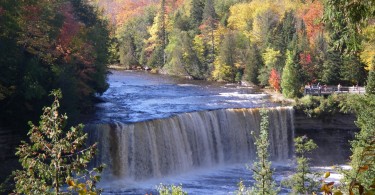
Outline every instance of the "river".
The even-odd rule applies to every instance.
[[[235,85],[222,84],[214,82],[191,80],[163,75],[153,74],[141,71],[112,71],[108,78],[110,86],[108,90],[100,97],[104,102],[97,105],[98,110],[93,121],[101,123],[108,122],[135,122],[158,118],[165,118],[173,115],[179,113],[226,108],[247,108],[267,106],[276,106],[269,101],[270,96],[252,88]]]
[[[246,185],[250,185],[253,181],[251,177],[252,173],[245,167],[255,159],[255,148],[251,131],[259,132],[259,107],[268,107],[270,120],[270,152],[275,170],[274,177],[278,183],[292,173],[293,162],[294,112],[291,107],[281,107],[276,103],[272,103],[269,96],[252,88],[204,81],[198,81],[134,71],[112,71],[108,79],[110,87],[101,97],[103,102],[98,104],[95,116],[87,126],[90,142],[99,142],[99,155],[95,160],[94,164],[106,163],[107,167],[104,173],[103,179],[99,186],[104,189],[104,194],[156,194],[156,187],[159,183],[181,185],[190,194],[233,194],[237,187],[238,182],[242,179]],[[289,191],[282,187],[280,194],[285,194]],[[333,174],[333,178],[337,179],[337,175]]]

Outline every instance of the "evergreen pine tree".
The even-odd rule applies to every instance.
[[[365,82],[366,74],[365,70],[365,66],[360,60],[359,56],[355,55],[345,55],[343,59],[343,65],[340,70],[340,72],[341,80],[345,81],[350,84],[356,84],[361,83],[361,84]]]
[[[253,172],[253,177],[255,181],[254,185],[251,189],[251,194],[264,195],[275,195],[278,193],[278,189],[276,189],[276,184],[272,177],[273,171],[271,168],[271,162],[268,160],[269,156],[269,151],[268,153],[270,143],[269,142],[268,132],[269,128],[268,111],[264,109],[260,110],[261,117],[260,130],[259,136],[255,138],[255,143],[257,151],[257,161],[254,163],[252,168]]]
[[[335,84],[339,82],[340,80],[340,66],[342,66],[342,62],[341,53],[340,55],[339,51],[335,50],[332,48],[330,48],[327,53],[325,62],[323,63],[322,78],[322,82],[330,84]]]
[[[192,0],[191,3],[191,7],[190,14],[192,25],[194,28],[198,28],[201,23],[203,19],[203,14],[204,4],[203,0]]]
[[[166,9],[165,0],[161,0],[161,15],[160,13],[161,19],[160,34],[159,36],[161,40],[161,46],[163,63],[162,65],[164,66],[166,62],[166,55],[165,51],[167,44],[166,24],[166,14],[167,16]]]
[[[260,52],[258,48],[255,44],[251,44],[249,48],[249,54],[247,60],[246,60],[244,77],[246,81],[252,82],[254,84],[258,84],[259,82],[258,78],[259,68],[263,66],[263,63]]]
[[[217,20],[217,15],[215,11],[214,4],[212,0],[206,0],[205,5],[203,11],[203,17],[202,26],[204,26],[208,34],[210,45],[211,43],[211,48],[209,56],[209,63],[213,63],[215,59],[215,44],[214,31],[216,26]],[[204,31],[203,29],[202,32]]]
[[[286,53],[287,57],[286,62],[286,64],[283,70],[282,75],[281,86],[283,95],[289,98],[293,98],[298,96],[301,85],[300,85],[298,77],[298,71],[296,65],[294,61],[295,56],[294,52],[292,52],[288,50]]]
[[[283,181],[284,185],[292,188],[293,194],[312,194],[318,191],[317,189],[319,185],[318,178],[317,180],[317,175],[312,172],[309,164],[310,158],[306,157],[308,153],[317,148],[317,146],[312,140],[307,138],[305,135],[301,137],[296,137],[294,140],[295,144],[297,167],[296,173],[292,175],[290,179]]]
[[[204,6],[203,12],[202,15],[202,19],[205,20],[215,19],[214,20],[217,18],[216,10],[215,12],[214,4],[213,0],[206,0]]]

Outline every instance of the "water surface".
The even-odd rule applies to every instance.
[[[269,95],[260,92],[252,88],[240,86],[236,84],[220,84],[215,82],[199,81],[149,73],[141,71],[114,71],[108,76],[109,89],[100,97],[104,102],[97,105],[97,112],[93,121],[95,123],[122,122],[126,123],[131,122],[135,122],[158,118],[165,118],[178,113],[227,108],[249,108],[267,106],[271,106],[275,104],[269,102]]]

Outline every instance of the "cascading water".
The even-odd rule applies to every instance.
[[[244,109],[225,109],[178,114],[169,118],[152,120],[128,124],[121,123],[88,125],[86,129],[89,133],[90,142],[99,142],[99,155],[94,164],[107,163],[106,175],[112,178],[128,178],[134,180],[141,180],[154,178],[186,172],[195,168],[243,162],[248,162],[254,159],[255,153],[254,139],[250,132],[254,131],[258,135],[260,120],[259,109],[248,108]],[[268,108],[270,124],[269,128],[270,150],[271,158],[276,161],[282,161],[291,157],[293,153],[293,140],[294,136],[293,117],[293,109],[289,107],[277,107],[275,108]]]

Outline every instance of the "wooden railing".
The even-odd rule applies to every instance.
[[[328,95],[335,93],[353,93],[364,94],[365,92],[365,88],[363,87],[358,87],[354,86],[352,87],[346,86],[342,86],[339,88],[336,86],[305,86],[304,93],[304,95],[311,95],[315,96]]]

